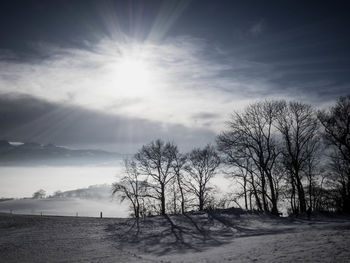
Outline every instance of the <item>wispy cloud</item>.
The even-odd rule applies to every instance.
[[[170,37],[162,41],[146,41],[142,43],[134,41],[127,41],[119,42],[105,38],[96,44],[84,43],[84,48],[63,48],[55,46],[42,44],[37,46],[42,55],[40,59],[22,61],[9,59],[5,52],[0,62],[0,93],[14,92],[31,95],[51,102],[68,104],[127,117],[138,118],[164,123],[178,124],[194,127],[208,127],[216,132],[223,127],[225,121],[234,108],[238,108],[255,99],[271,97],[275,98],[287,96],[297,97],[304,92],[301,86],[299,94],[295,94],[295,90],[284,87],[285,82],[278,81],[287,79],[291,69],[280,70],[278,66],[246,59],[238,59],[227,50],[216,46],[202,39],[186,36]],[[118,65],[130,56],[135,57],[142,62],[142,66],[147,72],[147,78],[143,78],[139,72],[122,74]],[[204,112],[211,114],[217,118],[208,118],[204,121],[194,122],[193,116],[199,116]],[[255,32],[262,30],[257,23]]]
[[[16,94],[3,94],[0,98],[0,137],[11,141],[38,142],[81,147],[104,148],[110,150],[119,151],[123,153],[131,153],[136,150],[144,143],[159,138],[170,140],[175,142],[186,151],[191,149],[189,147],[203,145],[215,139],[215,133],[208,129],[198,128],[189,128],[179,124],[169,124],[137,118],[127,117],[109,113],[90,110],[75,106],[52,103],[29,96]]]
[[[240,89],[235,76],[229,77],[230,71],[246,65],[233,64],[222,55],[210,50],[210,46],[204,40],[187,37],[170,38],[160,44],[148,42],[143,44],[138,43],[120,44],[106,39],[88,49],[59,48],[54,46],[44,45],[39,46],[43,54],[49,54],[46,58],[36,61],[26,61],[22,62],[6,60],[2,60],[0,64],[1,73],[0,78],[0,92],[17,92],[31,95],[54,102],[66,103],[109,112],[158,121],[174,123],[190,124],[192,115],[205,110],[215,113],[226,113],[225,104],[231,103],[225,90],[231,88]],[[134,92],[128,90],[118,82],[118,70],[116,66],[124,56],[129,56],[128,52],[136,52],[142,61],[146,61],[146,67],[151,73],[151,79],[146,88],[141,82],[140,87],[136,87]],[[140,77],[136,71],[134,76],[129,76],[131,81]],[[229,96],[238,99],[238,93]]]

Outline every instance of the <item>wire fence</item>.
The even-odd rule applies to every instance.
[[[0,209],[0,213],[10,214],[17,215],[28,215],[49,216],[58,216],[79,217],[88,217],[101,218],[105,217],[112,218],[110,217],[118,218],[122,217],[122,216],[115,213],[99,211],[80,211],[82,212],[76,211],[66,211],[44,210],[22,209],[18,209],[16,210],[12,209],[6,210]]]

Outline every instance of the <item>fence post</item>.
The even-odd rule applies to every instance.
[[[102,218],[102,212],[100,212],[100,218]]]

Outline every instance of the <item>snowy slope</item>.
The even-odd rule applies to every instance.
[[[55,217],[25,216],[4,214],[0,215],[0,254],[1,262],[350,262],[350,222],[348,218],[314,218],[310,221],[306,220],[293,220],[285,218],[277,218],[259,214],[248,214],[237,210],[203,213],[193,213],[185,216],[153,217],[140,220],[138,228],[135,219]]]

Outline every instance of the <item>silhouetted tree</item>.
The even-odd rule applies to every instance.
[[[329,145],[335,146],[338,151],[343,159],[350,163],[350,95],[339,98],[335,106],[331,107],[329,112],[323,111],[319,111],[318,116],[319,119],[324,128],[324,134],[327,141]]]
[[[255,190],[257,203],[261,202],[258,196],[258,191],[261,196],[262,208],[266,211],[270,211],[274,214],[278,214],[277,201],[278,203],[278,195],[276,185],[276,171],[275,171],[277,159],[279,155],[278,142],[275,135],[274,126],[284,104],[277,101],[262,101],[250,105],[242,112],[235,112],[228,123],[229,127],[228,131],[221,134],[218,139],[220,150],[224,149],[224,154],[230,158],[232,164],[243,168],[253,175],[252,183],[260,188]]]
[[[196,196],[198,200],[198,206],[200,211],[204,209],[206,203],[209,199],[209,193],[210,189],[208,186],[209,181],[213,178],[220,163],[220,159],[214,147],[209,145],[208,145],[202,149],[198,148],[193,149],[188,155],[187,162],[185,168],[189,176],[186,183],[190,192]]]
[[[159,140],[154,141],[149,144],[142,147],[135,155],[135,159],[137,163],[138,168],[141,173],[149,177],[148,186],[154,191],[148,194],[149,197],[157,199],[160,203],[160,214],[165,216],[166,212],[166,188],[169,183],[173,178],[173,168],[174,156],[173,152],[176,151],[176,146],[169,142],[165,143],[164,141],[157,139]]]
[[[333,169],[333,173],[339,177],[335,180],[339,182],[341,201],[341,209],[346,212],[350,212],[350,95],[347,96],[339,98],[335,106],[331,107],[329,111],[321,111],[317,114],[319,119],[324,128],[324,138],[328,145],[333,148],[335,152],[332,157]]]
[[[254,196],[256,206],[259,211],[263,210],[260,198],[257,182],[256,182],[259,178],[258,174],[252,160],[250,156],[250,152],[245,145],[240,139],[239,133],[232,131],[228,131],[220,134],[217,139],[217,144],[219,152],[222,154],[222,162],[226,165],[224,173],[232,177],[237,180],[242,187],[245,204],[245,208],[248,209],[248,195],[249,199],[250,209],[252,209],[252,196]]]
[[[33,194],[32,198],[35,199],[40,199],[45,198],[46,194],[46,191],[42,189],[39,190],[34,193]]]
[[[54,192],[53,197],[62,197],[63,196],[63,192],[59,190],[58,190]]]
[[[310,105],[297,102],[291,102],[285,104],[281,112],[278,116],[277,128],[281,132],[283,140],[282,154],[283,156],[283,163],[289,175],[289,181],[291,185],[291,204],[294,210],[296,210],[294,203],[297,190],[300,211],[305,213],[307,210],[307,205],[303,181],[303,179],[306,175],[310,182],[308,187],[311,187],[312,165],[319,145],[319,141],[317,137],[318,133],[318,121],[314,111]],[[293,211],[297,213],[298,211]]]
[[[142,179],[140,174],[137,168],[137,165],[135,161],[126,159],[125,161],[124,159],[125,175],[117,182],[112,184],[112,195],[119,193],[119,197],[121,198],[121,202],[128,198],[132,206],[133,210],[133,215],[137,218],[139,218],[141,214],[144,214],[143,199],[147,194],[147,185],[146,181]]]
[[[186,199],[185,199],[184,178],[184,169],[187,159],[186,155],[179,152],[177,148],[178,147],[174,147],[172,152],[171,152],[173,156],[173,163],[172,167],[174,174],[174,178],[175,182],[174,182],[177,186],[177,188],[179,191],[180,196],[181,200],[181,213],[184,214],[185,212],[185,205]]]

